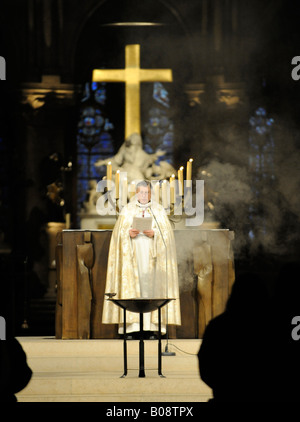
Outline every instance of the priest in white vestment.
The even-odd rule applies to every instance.
[[[151,186],[149,182],[144,181],[137,184],[136,194],[133,200],[125,206],[120,214],[112,233],[109,252],[105,293],[116,293],[115,298],[123,299],[146,298],[175,298],[161,309],[161,323],[162,333],[166,333],[166,324],[181,325],[177,261],[174,234],[165,210],[161,205],[151,200]],[[123,310],[110,301],[105,299],[102,323],[119,324],[119,333],[123,333]],[[143,327],[145,331],[158,331],[158,310],[144,314],[144,323]],[[126,333],[139,332],[139,314],[126,311]],[[152,228],[143,232],[139,232],[132,227],[134,216],[139,217],[152,217]]]

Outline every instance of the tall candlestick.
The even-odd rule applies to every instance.
[[[159,182],[156,182],[154,188],[154,196],[155,202],[159,203],[160,195],[160,186]]]
[[[70,225],[71,219],[71,215],[70,213],[66,213],[65,217],[66,229],[70,229],[71,223]]]
[[[173,205],[175,202],[175,176],[173,173],[172,176],[170,178],[170,201]]]
[[[187,162],[187,166],[186,183],[186,187],[191,187],[192,185],[192,164],[193,160],[192,158]]]
[[[182,165],[178,171],[178,175],[179,195],[182,196],[183,196],[183,171],[184,167]]]
[[[165,179],[162,184],[162,204],[165,209],[168,208],[168,204],[167,191],[167,182]]]
[[[130,185],[129,192],[129,197],[131,200],[134,196],[136,192],[136,188],[135,183],[133,180]]]
[[[107,167],[106,178],[107,176],[107,188],[110,192],[111,188],[112,174],[112,163],[110,162],[108,162]]]
[[[115,185],[116,199],[119,199],[119,192],[120,176],[120,170],[117,170],[116,174],[115,175]]]
[[[127,186],[128,188],[127,182],[127,178],[125,178],[127,177],[123,178],[121,182],[122,188],[122,193],[121,202],[124,207],[127,203],[127,190],[128,192]]]

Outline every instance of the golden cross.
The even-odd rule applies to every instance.
[[[141,134],[140,111],[140,82],[153,82],[157,81],[166,82],[172,82],[172,69],[140,69],[140,45],[136,44],[132,45],[126,45],[125,50],[125,69],[94,69],[92,79],[95,82],[125,82],[125,140],[132,134],[135,133]]]

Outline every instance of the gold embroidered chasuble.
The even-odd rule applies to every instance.
[[[145,206],[134,200],[123,208],[113,230],[109,250],[105,293],[116,293],[115,297],[124,299],[145,297],[152,298],[172,298],[177,299],[172,301],[161,310],[162,325],[168,324],[181,325],[177,261],[174,234],[169,220],[163,207],[152,200]],[[147,238],[143,233],[132,239],[129,234],[134,216],[143,216],[153,216],[152,225],[154,232],[154,238],[137,239],[141,236]],[[110,301],[104,300],[102,323],[123,324],[123,310]],[[126,311],[127,326],[139,322],[139,314]],[[151,313],[151,324],[158,325],[158,310]],[[141,274],[141,267],[146,265],[148,269],[147,274]],[[142,253],[136,248],[141,248],[146,240],[146,246]],[[138,263],[138,259],[143,259],[144,263]],[[156,222],[155,217],[159,225],[161,234]],[[165,317],[168,311],[168,318]]]

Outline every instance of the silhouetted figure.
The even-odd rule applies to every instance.
[[[300,366],[299,362],[300,356],[300,264],[296,262],[292,262],[284,265],[280,271],[275,286],[272,315],[273,336],[276,342],[274,346],[274,353],[273,357],[276,367],[276,380],[278,401],[293,402],[300,402]],[[298,319],[292,320],[298,316]]]
[[[198,355],[200,375],[203,381],[213,389],[213,402],[261,402],[271,400],[273,395],[270,387],[272,370],[269,359],[271,351],[271,334],[268,329],[270,324],[269,315],[269,295],[265,284],[259,277],[253,274],[245,274],[238,277],[234,284],[224,312],[211,320],[206,328]]]
[[[24,389],[31,379],[32,371],[27,363],[26,355],[21,345],[15,338],[5,340],[1,340],[0,343],[0,402],[16,402],[17,400],[15,394]]]

